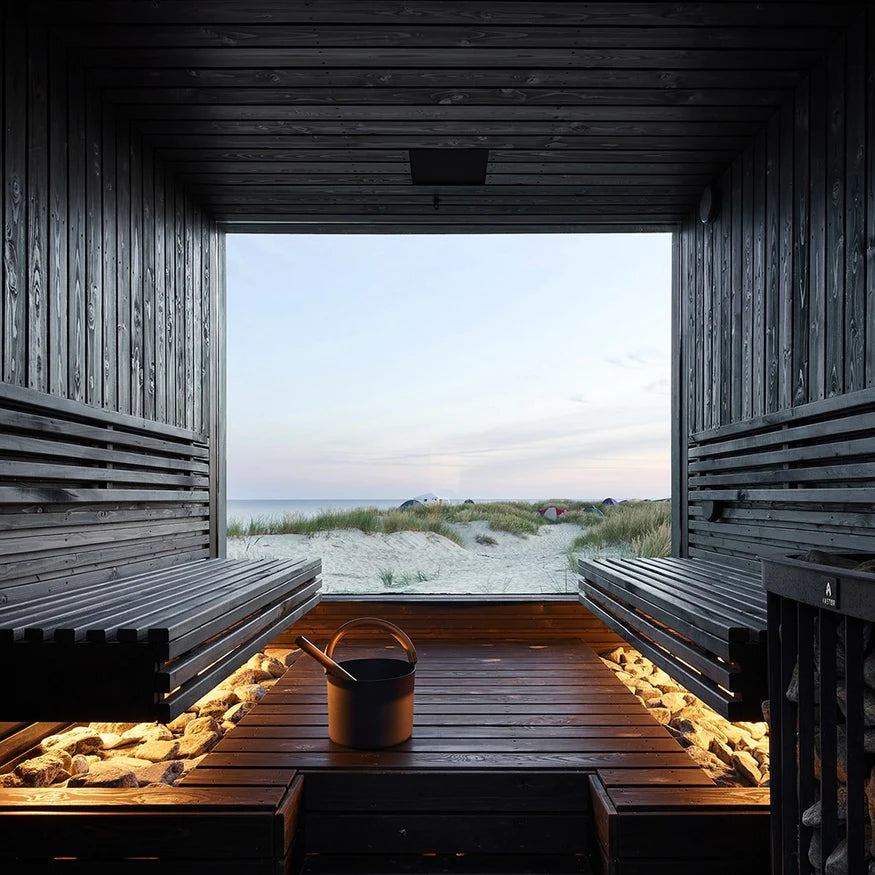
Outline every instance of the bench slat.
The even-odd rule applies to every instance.
[[[751,617],[743,612],[734,610],[722,604],[711,595],[698,593],[692,594],[689,589],[677,586],[673,575],[641,569],[633,564],[629,565],[622,560],[581,560],[581,568],[603,576],[622,590],[641,599],[641,609],[645,611],[648,604],[664,611],[670,611],[672,616],[687,622],[695,629],[702,629],[726,640],[746,640],[753,625]]]
[[[316,594],[297,608],[268,625],[257,635],[248,642],[246,647],[215,664],[210,674],[200,675],[193,681],[155,706],[156,719],[162,722],[167,722],[184,711],[209,691],[222,678],[273,639],[282,631],[300,618],[319,603],[322,595]]]
[[[729,720],[757,719],[759,707],[736,697],[710,682],[703,676],[689,669],[682,660],[676,658],[650,642],[649,638],[617,619],[612,613],[588,598],[585,593],[581,593],[580,600],[585,607],[647,657],[693,694],[697,696]]]
[[[5,609],[2,618],[3,624],[0,628],[0,641],[7,639],[10,631],[17,625],[22,628],[27,623],[37,624],[44,618],[52,616],[52,608],[56,606],[59,617],[64,609],[72,604],[82,604],[91,599],[99,602],[100,598],[105,598],[106,582],[101,581],[80,586],[61,594],[54,593],[32,598],[11,608]],[[141,573],[118,579],[113,587],[122,593],[129,588],[134,591],[145,584],[151,579],[157,583],[170,581],[187,571],[177,565],[160,570]],[[185,563],[188,573],[196,574],[195,564],[205,565],[208,560],[204,559],[197,563]]]
[[[581,601],[589,610],[707,704],[730,719],[761,719],[760,704],[766,696],[765,637],[766,624],[765,597],[758,574],[724,566],[712,560],[674,559],[579,560]]]
[[[174,660],[165,668],[156,673],[156,692],[170,692],[211,664],[228,650],[229,645],[236,647],[275,621],[292,613],[295,609],[308,602],[318,593],[321,587],[321,580],[317,580],[302,589],[297,589],[277,603],[260,611],[250,619],[239,624],[223,636],[211,640],[208,644],[191,652],[185,656]]]
[[[137,619],[158,605],[178,605],[180,610],[193,609],[195,605],[212,598],[229,584],[233,586],[245,586],[249,581],[271,573],[279,566],[275,563],[266,563],[255,568],[233,567],[218,570],[212,569],[190,581],[183,577],[167,588],[151,588],[130,602],[112,604],[105,614],[98,616],[88,616],[80,619],[81,626],[74,630],[77,637],[81,637],[83,632],[86,639],[95,643],[116,640],[127,643],[147,640],[147,635],[119,634],[123,624]],[[66,630],[56,630],[56,639],[59,631]]]
[[[724,659],[730,662],[730,645],[727,639],[711,633],[674,616],[671,612],[628,593],[622,583],[610,579],[601,574],[598,578],[598,589],[613,601],[620,601],[625,607],[635,609],[652,618],[668,628],[672,629]],[[586,579],[581,582],[581,588],[586,591]]]
[[[719,595],[720,600],[725,600],[726,606],[736,609],[745,615],[751,614],[766,623],[766,614],[762,588],[758,581],[751,580],[741,583],[721,577],[712,570],[698,569],[688,563],[669,564],[657,559],[643,559],[635,561],[637,566],[651,570],[654,574],[665,573],[665,568],[670,567],[673,575],[677,580],[689,585],[691,592],[700,592],[704,595]]]
[[[105,599],[100,605],[101,610],[97,611],[87,606],[69,618],[77,638],[85,637],[94,642],[100,642],[110,638],[118,638],[118,626],[133,618],[138,618],[164,604],[176,604],[207,597],[213,593],[226,582],[232,585],[269,572],[278,566],[266,560],[257,565],[235,564],[223,564],[218,566],[208,563],[191,575],[181,574],[171,581],[163,581],[158,585],[150,583],[140,585],[139,589],[124,593],[124,597]],[[71,637],[65,628],[56,628],[55,637],[66,641]],[[120,641],[136,641],[136,636],[121,636]]]
[[[689,560],[668,557],[664,559],[641,559],[644,564],[659,564],[680,574],[707,581],[713,586],[736,595],[738,598],[749,599],[758,606],[762,603],[763,586],[760,576],[751,574],[714,563],[706,562],[689,563]]]
[[[609,612],[623,622],[624,627],[635,628],[639,625],[646,626],[648,638],[660,645],[675,656],[679,657],[715,682],[728,689],[732,690],[737,673],[730,663],[715,662],[712,655],[682,638],[668,629],[663,629],[615,600],[606,597],[596,587],[584,585],[584,591],[590,602],[594,602],[604,610]]]
[[[171,573],[163,572],[151,580],[148,575],[133,582],[123,578],[109,591],[104,583],[79,601],[74,593],[66,597],[55,614],[50,605],[42,605],[39,614],[25,629],[25,636],[28,640],[37,641],[47,637],[66,643],[85,639],[89,623],[105,619],[109,628],[115,629],[109,622],[117,609],[116,604],[124,604],[135,609],[150,604],[156,593],[168,593],[170,597],[193,590],[207,589],[220,571],[205,561],[197,567],[168,569]],[[105,639],[102,635],[97,641]],[[250,573],[257,573],[255,568]]]
[[[193,614],[187,609],[167,616],[166,611],[162,614],[168,621],[166,625],[161,625],[161,617],[156,621],[151,617],[142,618],[140,627],[135,630],[123,630],[126,638],[129,631],[135,631],[138,639],[144,632],[150,642],[180,641],[190,632],[209,628],[211,622],[218,618],[226,621],[232,618],[242,619],[249,614],[251,605],[289,582],[315,574],[320,566],[319,561],[305,562],[299,560],[292,566],[274,571],[243,589],[224,586],[225,591],[200,604],[200,610]]]

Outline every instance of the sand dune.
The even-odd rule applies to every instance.
[[[228,539],[228,556],[236,558],[297,557],[322,558],[325,591],[329,593],[388,593],[560,593],[577,591],[576,576],[569,566],[567,550],[582,530],[575,524],[544,525],[535,536],[522,537],[490,530],[486,521],[452,525],[464,540],[461,546],[435,533],[401,532],[389,534],[366,534],[358,530],[335,530],[311,535],[273,535]],[[497,540],[494,546],[478,544],[475,539],[481,533]]]

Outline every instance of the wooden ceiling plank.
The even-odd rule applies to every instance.
[[[359,68],[324,69],[266,68],[196,68],[186,65],[164,68],[127,66],[113,69],[91,68],[90,75],[98,86],[110,89],[166,88],[195,93],[200,89],[222,88],[228,90],[254,89],[260,92],[304,89],[317,92],[348,89],[386,90],[412,88],[438,90],[454,89],[547,90],[576,89],[683,89],[696,90],[719,89],[758,89],[768,82],[774,89],[792,89],[799,80],[799,71],[748,68],[732,70],[710,68],[673,70],[575,68],[571,69],[496,68],[463,70],[440,68],[397,69],[372,65]]]
[[[828,27],[847,23],[847,4],[824,2],[690,2],[629,2],[625,0],[594,2],[487,2],[469,3],[462,0],[367,0],[319,0],[313,3],[290,3],[286,0],[247,0],[243,6],[238,0],[175,0],[171,3],[162,2],[144,3],[134,0],[56,0],[45,4],[57,22],[102,22],[118,24],[185,24],[208,25],[247,22],[270,24],[387,24],[391,25],[454,24],[505,26],[515,25],[676,27],[681,26],[783,26],[791,19],[795,26]]]
[[[240,214],[244,216],[273,210],[278,213],[291,213],[299,220],[304,216],[313,216],[318,221],[327,215],[419,216],[444,220],[449,216],[479,217],[478,222],[494,221],[496,217],[518,217],[530,220],[537,215],[549,220],[551,216],[561,216],[594,217],[616,215],[630,215],[630,204],[599,204],[597,210],[583,203],[572,205],[533,207],[527,203],[491,210],[478,205],[469,205],[462,207],[448,207],[442,203],[436,214],[431,205],[397,205],[371,204],[366,206],[346,205],[332,207],[328,205],[300,205],[279,201],[257,199],[244,203],[228,203],[222,200],[211,200],[209,204],[213,210],[224,215]],[[646,216],[675,216],[683,209],[683,205],[635,205],[635,215]]]
[[[138,127],[143,133],[157,137],[244,136],[268,137],[274,135],[319,137],[326,136],[366,137],[392,135],[402,138],[407,148],[415,146],[419,137],[452,137],[467,138],[475,147],[496,148],[488,141],[493,138],[546,135],[552,139],[594,135],[635,137],[640,136],[754,136],[761,126],[755,121],[626,120],[568,121],[493,121],[474,123],[459,120],[439,121],[419,120],[415,121],[383,120],[353,121],[338,120],[306,121],[274,120],[214,121],[198,120],[141,120]],[[354,141],[348,139],[347,146],[355,146]]]
[[[604,172],[611,173],[715,173],[723,167],[722,162],[703,160],[653,162],[633,157],[624,162],[611,155],[612,160],[595,158],[589,162],[571,162],[564,160],[564,156],[557,156],[555,162],[501,162],[489,161],[489,171],[494,175],[521,173],[567,174],[582,173],[588,174]],[[251,174],[255,183],[260,173],[303,175],[358,174],[367,175],[382,174],[393,175],[411,173],[408,163],[382,164],[323,162],[251,163],[245,166],[239,163],[202,161],[179,163],[170,165],[176,173],[187,176],[203,173],[212,175],[231,174]]]
[[[362,216],[338,216],[334,218],[323,216],[295,216],[295,221],[300,224],[312,222],[317,225],[342,222],[357,222],[376,231],[387,225],[393,227],[417,226],[421,231],[428,229],[435,233],[495,233],[496,222],[504,233],[530,233],[537,228],[536,223],[546,222],[555,228],[559,227],[581,229],[594,222],[601,224],[611,223],[624,224],[632,222],[668,225],[678,221],[678,214],[668,214],[637,217],[626,213],[621,215],[582,215],[578,217],[560,217],[551,221],[549,216],[518,217],[518,222],[509,221],[502,217],[489,217],[473,224],[466,216],[448,216],[437,222],[423,222],[422,217],[412,216],[384,217]],[[241,219],[245,221],[269,221],[283,216],[254,212],[251,217],[217,213],[217,221],[230,223]],[[558,225],[564,220],[567,225]]]
[[[368,217],[360,223],[340,220],[336,222],[305,222],[295,223],[269,215],[265,216],[254,215],[239,222],[221,215],[215,217],[218,224],[229,233],[361,234],[407,234],[532,233],[664,233],[673,232],[682,218],[681,214],[665,221],[644,222],[636,219],[633,212],[627,217],[589,222],[546,223],[540,222],[518,226],[502,224],[498,221],[492,225],[479,226],[469,225],[456,221],[442,225],[420,225],[412,222],[376,223]]]
[[[650,104],[646,105],[622,104],[591,106],[518,105],[514,106],[450,105],[285,105],[279,104],[248,106],[226,105],[150,105],[125,107],[126,117],[138,122],[148,122],[153,126],[158,123],[182,121],[192,127],[198,121],[270,124],[286,121],[297,122],[336,122],[348,124],[359,122],[445,122],[459,121],[481,123],[502,122],[516,124],[539,122],[559,124],[595,121],[751,122],[760,125],[773,115],[777,105],[727,105],[723,106]]]
[[[372,137],[359,149],[350,148],[349,140],[334,138],[326,145],[323,138],[286,138],[281,145],[257,144],[247,147],[228,147],[221,144],[194,148],[167,147],[161,150],[162,158],[173,161],[214,157],[218,160],[306,160],[310,157],[319,161],[319,156],[344,152],[351,157],[356,154],[368,156],[376,151],[388,153],[396,157],[407,154],[407,145],[396,138],[379,138],[379,145],[375,146]],[[596,152],[632,152],[643,150],[657,154],[690,152],[723,151],[734,155],[738,137],[606,137],[602,138],[589,136],[579,140],[580,146],[560,147],[519,144],[509,147],[491,147],[491,155],[513,156],[519,154],[527,158],[551,158],[555,153],[574,155]]]
[[[655,83],[650,88],[599,88],[595,87],[561,88],[415,88],[382,87],[336,88],[221,88],[205,87],[183,88],[108,88],[103,90],[104,97],[130,114],[158,107],[166,114],[179,106],[204,112],[227,108],[250,110],[299,107],[402,106],[465,107],[507,107],[516,112],[521,107],[674,106],[705,107],[743,106],[758,107],[776,105],[791,92],[792,88],[682,88],[668,87]]]
[[[211,208],[228,214],[241,212],[248,214],[259,209],[274,209],[290,215],[355,215],[384,214],[413,215],[428,214],[432,209],[431,204],[400,204],[378,202],[313,204],[281,201],[266,201],[257,198],[240,203],[227,203],[223,200],[208,200]],[[585,214],[630,214],[640,207],[643,215],[662,213],[678,214],[689,208],[689,202],[680,201],[650,204],[641,207],[640,200],[614,204],[595,201],[589,204],[582,201],[570,203],[561,202],[557,205],[546,204],[532,207],[526,199],[509,207],[503,206],[492,215],[540,214],[562,216],[572,216]],[[483,209],[482,204],[446,205],[441,201],[439,213],[443,215],[467,215],[476,214]]]
[[[523,175],[508,174],[498,178],[493,184],[500,185],[530,185],[534,186],[581,185],[590,182],[605,185],[630,185],[642,180],[652,181],[653,174],[615,174],[596,172],[591,174],[557,175],[545,179],[537,174]],[[365,175],[357,176],[353,175],[333,174],[321,176],[310,173],[297,178],[302,185],[339,184],[370,186],[397,185],[410,185],[410,177],[404,175],[376,177]],[[219,177],[208,174],[192,174],[181,177],[193,186],[214,184],[220,181],[226,185],[245,186],[256,180],[250,175],[243,176],[228,174]],[[711,174],[663,174],[659,176],[661,184],[668,185],[682,184],[693,186],[707,182]],[[261,185],[294,185],[295,178],[280,174],[264,174],[257,178]],[[491,184],[487,174],[487,187]]]
[[[606,69],[646,69],[658,72],[674,69],[742,69],[756,67],[765,70],[795,70],[801,73],[813,66],[821,56],[820,50],[748,49],[647,49],[617,48],[591,49],[556,48],[466,48],[410,49],[391,47],[325,49],[321,48],[253,48],[93,47],[84,52],[88,67],[118,68],[130,65],[146,67],[298,68],[331,68],[381,66],[403,68],[432,67],[472,69],[509,66],[521,69],[596,67]]]
[[[657,180],[652,179],[647,182],[638,184],[634,189],[624,189],[615,185],[593,184],[569,186],[552,185],[540,186],[535,192],[508,185],[441,187],[416,187],[410,184],[393,186],[319,185],[305,184],[286,188],[302,199],[315,198],[321,200],[331,197],[355,201],[360,198],[374,198],[379,195],[388,200],[397,197],[426,197],[430,200],[437,193],[441,199],[455,199],[505,198],[510,202],[517,198],[524,199],[529,196],[556,199],[558,203],[564,200],[588,199],[600,196],[613,198],[624,197],[650,200],[654,197],[667,194],[681,198],[699,195],[699,191],[695,185],[660,184]],[[239,185],[202,185],[197,190],[214,194],[256,191],[276,191],[279,186],[243,187]]]
[[[161,157],[166,164],[183,172],[201,169],[212,171],[257,172],[260,167],[270,171],[290,169],[290,165],[304,164],[309,167],[320,165],[349,165],[358,167],[401,164],[408,165],[408,150],[290,150],[233,151],[214,149],[186,150],[162,150]],[[493,165],[523,161],[550,163],[554,161],[577,162],[597,161],[604,163],[649,162],[661,164],[682,162],[686,163],[723,164],[735,157],[731,150],[697,149],[663,151],[655,150],[593,150],[563,150],[552,153],[546,150],[494,150],[489,153],[489,162]]]
[[[626,23],[609,25],[540,25],[461,24],[405,27],[396,24],[364,25],[336,24],[331,26],[245,23],[205,27],[201,24],[125,25],[100,24],[60,25],[53,30],[65,45],[74,49],[139,49],[157,47],[172,49],[282,49],[384,49],[462,49],[466,51],[484,49],[586,49],[699,50],[703,45],[715,50],[823,50],[840,32],[833,20],[828,26],[800,27],[792,17],[780,26],[738,26],[734,24],[689,26],[642,27]]]

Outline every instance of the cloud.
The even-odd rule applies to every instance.
[[[567,400],[571,402],[582,404],[587,404],[590,402],[580,394],[574,394],[576,395],[569,396]]]
[[[671,394],[671,386],[670,381],[666,378],[662,378],[646,384],[643,388],[643,391],[648,394],[654,394],[668,396]]]
[[[628,369],[656,366],[665,360],[664,354],[657,350],[650,348],[643,348],[618,356],[612,356],[605,359],[609,364]]]

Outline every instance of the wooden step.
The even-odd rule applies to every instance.
[[[592,871],[585,856],[546,854],[528,856],[516,855],[356,855],[328,854],[328,855],[306,855],[301,875],[402,875],[424,875],[428,873],[446,873],[450,875],[544,875],[555,873],[574,873],[586,875]]]

